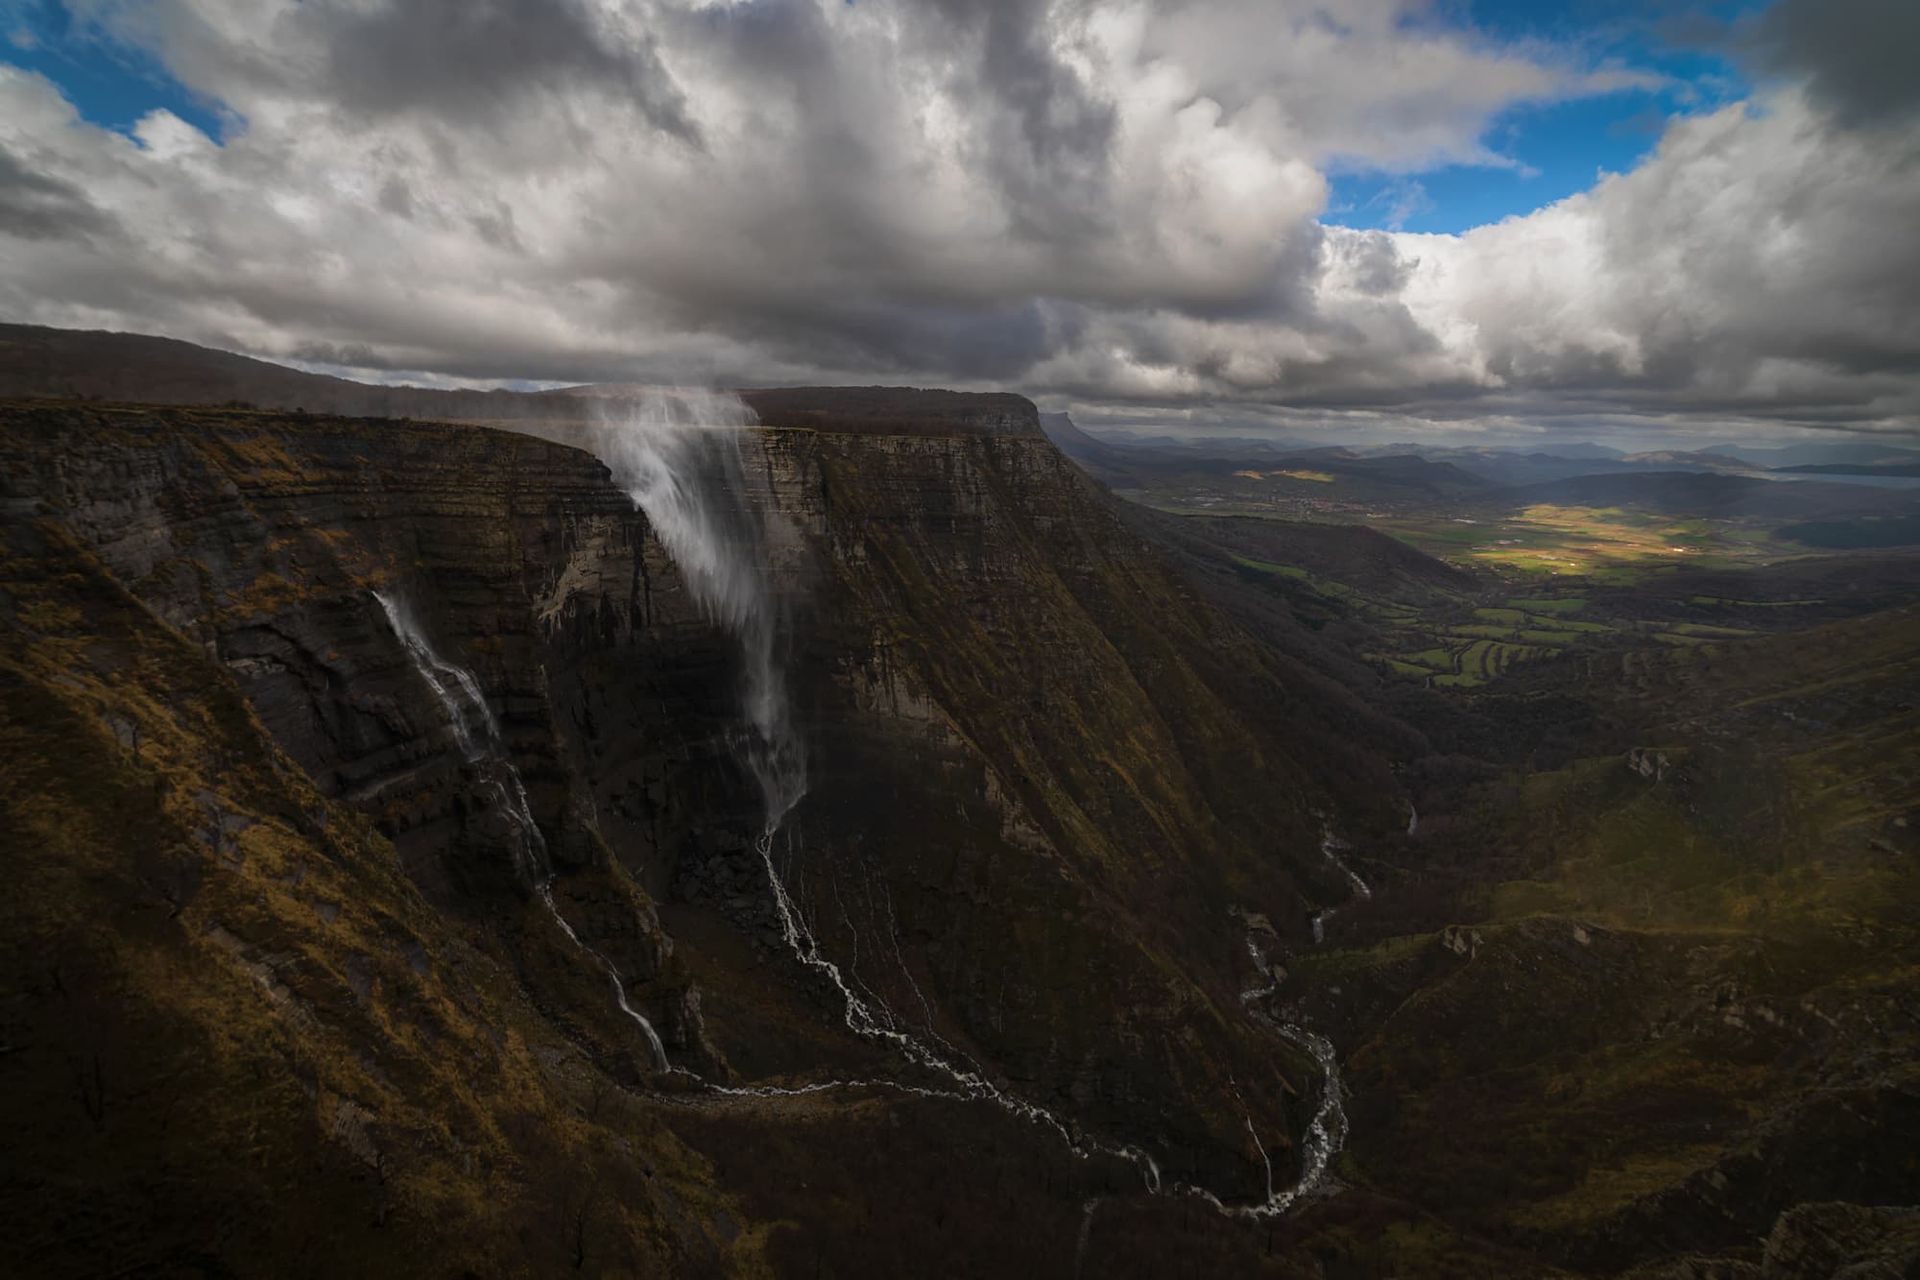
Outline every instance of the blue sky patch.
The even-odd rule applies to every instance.
[[[53,82],[87,122],[126,134],[148,113],[163,107],[219,142],[236,130],[240,122],[221,104],[198,95],[179,82],[154,55],[116,39],[93,23],[78,21],[56,0],[15,0],[0,7],[0,62],[33,71]]]
[[[1578,0],[1553,5],[1519,0],[1461,0],[1437,5],[1433,15],[1453,27],[1468,26],[1502,45],[1534,42],[1573,52],[1585,66],[1613,66],[1661,77],[1659,88],[1630,89],[1563,102],[1516,106],[1495,119],[1484,138],[1488,149],[1515,162],[1513,168],[1452,164],[1410,174],[1335,169],[1325,221],[1352,227],[1452,233],[1529,212],[1590,188],[1602,172],[1629,172],[1655,148],[1667,122],[1674,117],[1713,109],[1746,96],[1750,87],[1737,66],[1716,49],[1713,36],[1766,5],[1746,0],[1690,8],[1684,22],[1673,17],[1673,7],[1650,0],[1636,6]]]

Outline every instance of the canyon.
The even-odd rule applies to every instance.
[[[1306,585],[1249,576],[1244,531],[1184,526],[1120,502],[1056,450],[1021,397],[807,389],[749,394],[735,419],[696,398],[646,404],[615,388],[604,405],[484,424],[247,408],[19,399],[0,405],[6,896],[7,1266],[49,1274],[1154,1275],[1827,1275],[1804,1257],[1903,1257],[1920,1188],[1920,1083],[1914,1075],[1912,775],[1847,756],[1835,725],[1908,756],[1914,673],[1911,606],[1864,612],[1690,667],[1624,656],[1575,701],[1545,668],[1484,699],[1388,689]],[[1291,562],[1379,577],[1414,605],[1467,589],[1460,572],[1362,530],[1312,526]],[[1769,784],[1736,743],[1784,733],[1822,759],[1827,790]],[[1676,851],[1667,866],[1596,875],[1621,824]],[[1786,678],[1798,645],[1857,656],[1853,677],[1814,691]],[[1539,718],[1565,726],[1564,759],[1515,754]]]

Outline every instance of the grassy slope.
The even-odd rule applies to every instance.
[[[1305,958],[1294,979],[1308,1005],[1348,1029],[1356,1125],[1349,1176],[1469,1228],[1563,1261],[1610,1267],[1680,1248],[1749,1249],[1775,1216],[1800,1198],[1909,1198],[1920,1190],[1912,1051],[1920,1036],[1911,995],[1920,979],[1920,877],[1908,818],[1920,802],[1920,740],[1912,710],[1920,672],[1920,619],[1905,609],[1763,642],[1685,650],[1601,684],[1661,751],[1650,778],[1612,756],[1505,783],[1485,793],[1483,812],[1453,835],[1503,849],[1533,869],[1454,908],[1473,924]]]

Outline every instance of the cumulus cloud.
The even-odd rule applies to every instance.
[[[1913,140],[1832,132],[1805,95],[1789,91],[1756,106],[1740,104],[1675,124],[1646,164],[1548,209],[1453,237],[1398,237],[1398,250],[1417,264],[1402,295],[1427,331],[1445,333],[1466,374],[1481,385],[1554,391],[1571,400],[1633,408],[1730,412],[1805,421],[1898,420],[1920,412],[1920,297],[1920,239],[1907,230],[1920,208],[1920,147]]]
[[[1540,46],[1501,47],[1412,0],[861,0],[542,0],[73,0],[83,31],[150,50],[186,85],[230,114],[218,141],[160,110],[126,136],[86,125],[49,81],[0,67],[0,313],[38,322],[147,330],[356,371],[553,380],[885,381],[1004,386],[1089,404],[1442,422],[1622,417],[1897,425],[1916,411],[1916,159],[1909,131],[1867,128],[1822,85],[1840,53],[1787,67],[1763,100],[1675,123],[1646,165],[1542,211],[1450,238],[1324,226],[1330,170],[1358,166],[1397,175],[1409,200],[1424,166],[1511,163],[1485,140],[1502,110],[1641,84],[1645,77]]]
[[[1483,135],[1493,117],[1518,103],[1547,102],[1653,84],[1657,78],[1618,67],[1587,68],[1537,49],[1503,49],[1441,22],[1429,6],[1398,0],[1350,0],[1336,4],[1275,4],[1262,0],[1170,0],[1143,17],[1143,53],[1189,69],[1197,89],[1233,113],[1251,112],[1274,139],[1317,162],[1344,160],[1395,172],[1457,161],[1510,167],[1515,163],[1484,143]]]

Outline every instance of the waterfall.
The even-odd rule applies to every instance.
[[[806,764],[802,741],[794,728],[777,650],[783,623],[779,601],[768,578],[770,549],[791,534],[770,510],[770,494],[754,503],[740,449],[740,438],[757,419],[738,397],[709,391],[654,391],[638,399],[603,408],[588,443],[645,516],[706,616],[737,639],[743,660],[743,708],[748,734],[742,753],[762,792],[766,828],[775,829],[806,792]]]
[[[483,729],[491,733],[493,725],[491,711],[470,674],[443,661],[428,642],[411,610],[398,598],[376,590],[372,594],[419,674],[435,696],[443,711],[464,759],[470,763],[480,755],[469,718],[476,708],[482,718]],[[455,697],[453,689],[460,690],[460,697]]]
[[[1345,1145],[1348,1124],[1341,1096],[1343,1087],[1335,1049],[1329,1040],[1299,1025],[1282,1022],[1255,1009],[1255,1017],[1279,1035],[1309,1052],[1322,1074],[1322,1094],[1304,1138],[1300,1175],[1291,1187],[1271,1192],[1265,1203],[1255,1207],[1251,1216],[1278,1216],[1303,1199],[1317,1192],[1324,1185],[1332,1159]]]
[[[907,1031],[882,1001],[857,994],[839,965],[825,955],[779,873],[773,854],[787,816],[807,792],[806,755],[792,717],[778,655],[783,616],[767,572],[776,539],[786,533],[771,510],[770,493],[753,505],[739,441],[756,420],[739,398],[706,391],[655,391],[633,401],[603,407],[588,444],[649,522],[708,618],[734,635],[743,657],[744,761],[758,782],[763,802],[763,823],[755,845],[788,949],[802,965],[826,978],[839,993],[844,1023],[855,1035],[888,1043],[909,1061],[946,1079],[952,1087],[940,1090],[890,1081],[830,1081],[796,1088],[707,1086],[716,1093],[749,1096],[795,1095],[838,1088],[882,1085],[923,1096],[984,1102],[1056,1133],[1078,1157],[1111,1156],[1135,1165],[1148,1192],[1192,1195],[1227,1215],[1258,1218],[1277,1215],[1321,1185],[1346,1133],[1337,1063],[1331,1043],[1307,1030],[1275,1020],[1255,1005],[1272,987],[1242,995],[1254,1020],[1309,1052],[1324,1075],[1323,1096],[1307,1131],[1300,1179],[1290,1189],[1273,1190],[1270,1163],[1266,1200],[1250,1205],[1229,1205],[1211,1191],[1184,1183],[1164,1184],[1157,1161],[1137,1146],[1092,1138],[1048,1109],[1004,1091],[961,1053],[941,1050]],[[1370,891],[1333,853],[1330,842],[1322,847],[1365,897]],[[1090,1229],[1091,1206],[1082,1231]]]
[[[598,964],[609,979],[616,1007],[639,1027],[648,1044],[655,1067],[662,1072],[674,1070],[668,1059],[664,1045],[650,1021],[631,1006],[616,966],[603,954],[582,941],[558,909],[552,897],[550,879],[539,886],[539,896],[550,915],[573,946]]]
[[[378,590],[372,593],[415,669],[440,703],[465,761],[480,773],[482,788],[494,797],[516,830],[515,864],[524,882],[533,887],[547,912],[572,945],[607,973],[618,1009],[641,1029],[657,1070],[671,1070],[664,1046],[649,1020],[631,1006],[617,968],[606,956],[584,943],[559,911],[551,893],[552,878],[545,839],[531,813],[523,779],[506,751],[499,726],[473,672],[439,656],[416,617],[402,598]],[[478,738],[472,730],[476,722],[481,729]]]
[[[1340,851],[1350,847],[1328,828],[1324,831],[1320,850],[1324,858],[1340,872],[1348,882],[1354,898],[1360,900],[1368,900],[1372,897],[1370,888],[1365,882],[1340,855]]]

